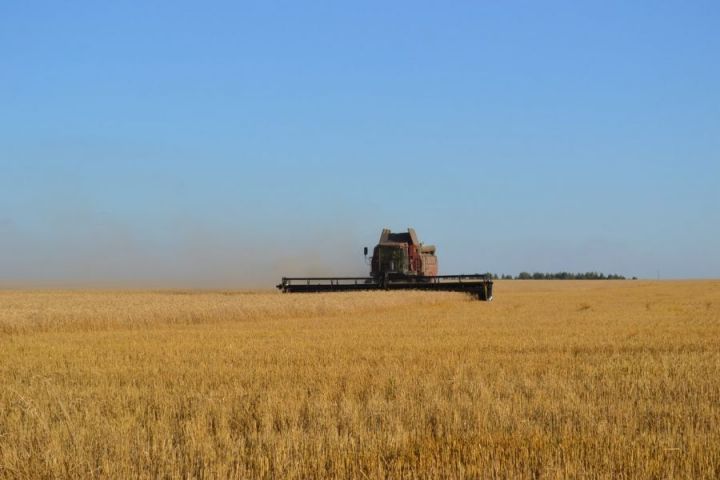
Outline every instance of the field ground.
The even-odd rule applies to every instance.
[[[460,294],[407,292],[289,295],[270,293],[0,291],[0,478],[186,477],[287,478],[720,478],[720,281],[645,282],[637,281],[497,281],[493,303],[476,302]]]

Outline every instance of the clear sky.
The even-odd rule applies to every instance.
[[[0,285],[268,286],[282,274],[364,274],[362,247],[374,245],[383,226],[401,230],[413,225],[424,242],[437,244],[441,272],[599,271],[654,278],[720,277],[720,1],[374,2],[9,1],[0,2]]]

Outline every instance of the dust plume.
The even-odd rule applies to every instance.
[[[363,242],[353,232],[351,227],[330,229],[315,225],[296,235],[290,235],[283,228],[265,225],[261,230],[248,225],[213,225],[204,220],[175,219],[144,229],[107,213],[79,208],[70,214],[54,212],[37,225],[19,223],[7,218],[0,220],[0,288],[176,288],[225,289],[268,289],[277,284],[282,276],[366,275],[368,270],[362,255]]]

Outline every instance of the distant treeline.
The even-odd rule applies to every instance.
[[[602,273],[596,272],[575,273],[569,272],[562,272],[550,273],[536,272],[532,273],[526,272],[522,272],[515,276],[504,274],[499,275],[495,273],[488,272],[484,275],[490,276],[494,279],[513,280],[513,279],[524,280],[625,280],[626,277],[616,274],[612,274],[606,275]]]

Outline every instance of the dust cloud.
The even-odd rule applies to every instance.
[[[271,289],[285,276],[363,276],[369,271],[362,254],[363,243],[348,229],[337,228],[327,229],[315,227],[295,237],[266,229],[209,227],[205,224],[164,225],[149,231],[143,231],[103,215],[91,218],[55,219],[39,226],[20,225],[7,219],[0,222],[0,288],[120,288]],[[54,224],[64,222],[61,228]]]

